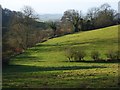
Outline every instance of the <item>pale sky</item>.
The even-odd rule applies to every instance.
[[[80,11],[80,10],[84,13],[86,13],[88,9],[93,7],[97,7],[105,3],[108,3],[113,9],[118,10],[118,1],[120,0],[0,0],[0,4],[1,4],[3,8],[7,8],[11,10],[20,11],[21,9],[22,8],[27,5],[27,6],[31,6],[38,14],[63,14],[63,12],[69,9],[74,9]]]

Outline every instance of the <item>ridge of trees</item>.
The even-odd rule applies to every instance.
[[[83,31],[96,29],[100,28],[104,28],[105,27],[114,25],[119,24],[119,18],[116,18],[116,16],[118,13],[113,9],[111,9],[110,5],[106,3],[107,4],[104,4],[99,7],[95,7],[88,10],[87,14],[83,16],[81,12],[80,13],[76,10],[72,9],[65,11],[63,16],[61,20],[63,24],[63,22],[66,22],[71,23],[74,29],[74,32]]]

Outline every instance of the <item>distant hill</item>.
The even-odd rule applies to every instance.
[[[40,14],[39,17],[41,21],[56,21],[61,19],[62,15],[63,14]]]

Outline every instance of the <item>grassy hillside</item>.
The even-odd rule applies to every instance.
[[[38,44],[34,47],[30,48],[27,50],[22,54],[15,57],[10,61],[11,65],[7,67],[3,70],[3,87],[80,87],[84,88],[93,87],[118,87],[118,64],[116,63],[95,63],[75,62],[66,62],[68,61],[66,57],[65,56],[65,49],[69,47],[80,48],[85,49],[88,53],[89,56],[91,50],[99,50],[102,54],[101,58],[106,58],[104,54],[107,50],[112,49],[118,49],[118,26],[113,26],[111,27],[104,28],[102,29],[89,31],[72,34],[56,38],[51,39],[46,42]],[[91,60],[91,58],[87,56],[85,59],[87,60]]]

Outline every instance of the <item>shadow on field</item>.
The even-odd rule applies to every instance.
[[[83,60],[85,61],[69,61],[67,60],[62,62],[72,62],[70,63],[75,62],[82,63],[80,62],[87,63],[120,63],[120,60],[107,60],[109,61],[104,60],[92,61],[94,60],[88,61]]]
[[[80,42],[75,41],[77,42],[72,41],[74,42],[70,41],[72,42],[69,41],[57,43],[49,44],[39,44],[35,46],[36,47],[31,49],[32,51],[41,52],[47,52],[51,51],[60,50],[58,51],[64,50],[72,46],[74,46],[78,45],[78,46],[83,48],[84,49],[88,48],[86,49],[90,48],[91,50],[91,47],[88,47],[93,44],[94,45],[103,45],[101,44],[106,43],[106,45],[111,44],[111,40],[113,44],[114,43],[118,43],[117,40],[112,39],[114,40],[110,39],[102,39],[102,40],[98,38],[93,38],[95,39],[89,39],[89,41],[86,41],[82,42],[84,41]],[[83,46],[80,46],[81,45]]]
[[[37,57],[33,56],[20,56],[16,58],[22,60],[22,59],[27,60],[25,59],[31,60],[35,59],[33,60],[39,59]]]
[[[55,67],[48,67],[34,66],[20,65],[11,65],[7,66],[7,67],[3,69],[3,73],[4,71],[8,73],[8,72],[12,73],[10,72],[31,72],[44,71],[50,71],[63,70],[75,70],[84,69],[88,69],[101,68],[105,68],[107,67],[99,66],[69,66]]]
[[[20,60],[26,60],[24,61],[29,60],[33,60],[34,61],[39,60],[39,61],[43,58],[39,57],[39,58],[36,56],[32,56],[32,53],[28,52],[24,52],[24,53],[16,56],[15,59]]]
[[[43,46],[47,47],[51,46],[49,47],[56,46],[68,46],[75,45],[84,44],[93,43],[91,42],[75,42],[73,43],[68,43],[64,44],[66,43],[63,43],[59,44],[61,43],[51,44],[43,44],[35,45],[39,47],[40,46],[41,46],[45,47]]]
[[[73,42],[75,41],[71,42],[73,41],[69,42],[70,41],[66,42],[68,41],[59,43],[51,44],[40,44],[35,46],[39,47],[41,47],[39,46],[44,47],[44,46],[47,47],[51,46],[49,47],[54,46],[68,46],[75,45],[88,44],[95,44],[99,43],[97,44],[101,43],[111,43],[111,41],[115,43],[118,43],[118,41],[113,39],[102,39],[102,40],[98,38],[93,38],[95,39],[89,39],[89,41],[81,42]],[[106,41],[107,41],[108,42],[106,42]]]
[[[60,51],[65,49],[69,46],[74,45],[87,44],[92,42],[83,42],[79,43],[75,42],[77,43],[73,43],[63,44],[57,44],[59,43],[53,44],[41,44],[35,46],[37,47],[30,49],[34,52],[46,52],[58,50]]]

